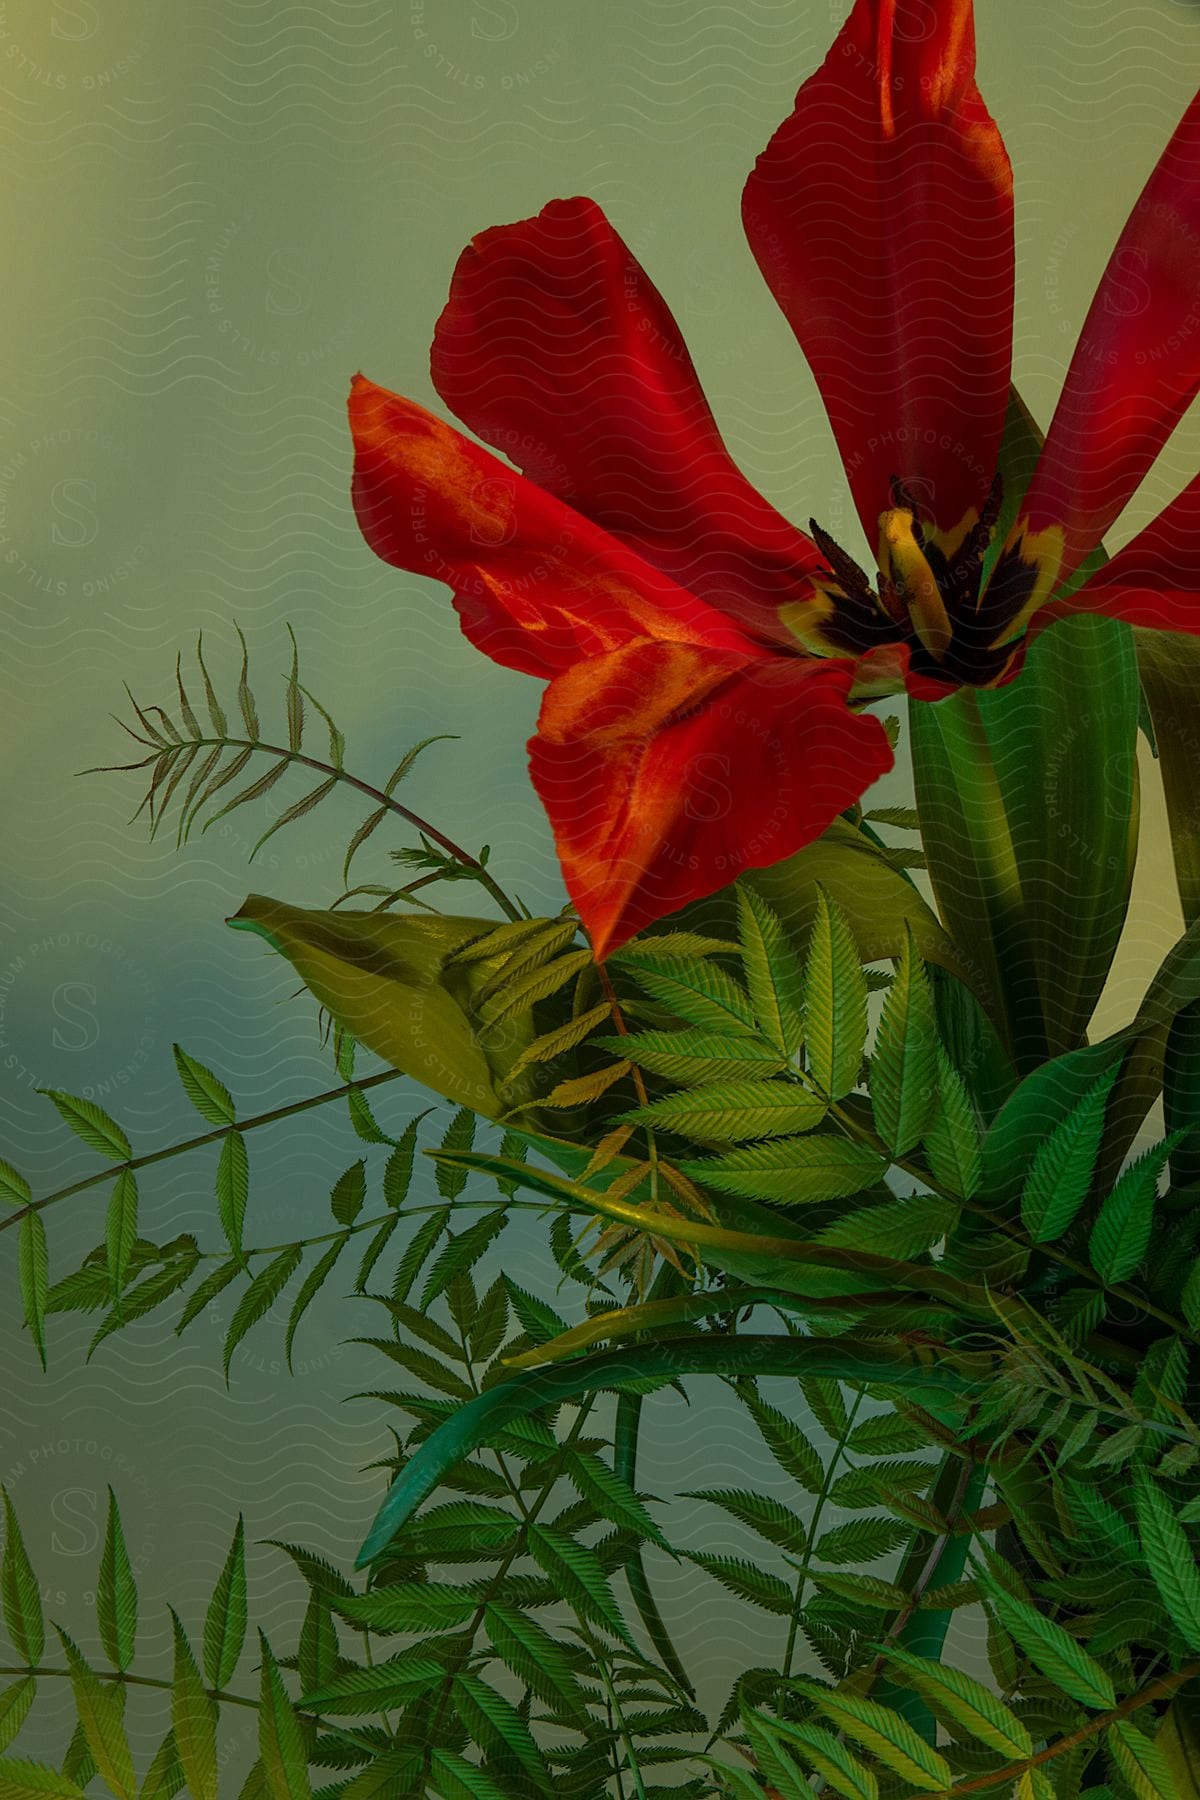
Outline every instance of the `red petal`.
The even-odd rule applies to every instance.
[[[1010,166],[1003,144],[974,83],[974,28],[970,0],[858,0],[822,68],[799,90],[794,111],[773,137],[746,184],[742,212],[751,247],[817,378],[869,542],[874,546],[878,513],[890,506],[889,477],[898,474],[941,528],[948,531],[985,498],[995,468],[1009,385],[1014,265]]]
[[[635,639],[658,638],[748,650],[748,641],[731,622],[600,529],[423,408],[357,376],[350,395],[350,419],[355,445],[354,506],[365,539],[384,561],[449,584],[466,636],[495,661],[543,678]]]
[[[546,691],[536,737],[530,743],[532,777],[550,818],[569,891],[601,957],[652,922],[729,884],[747,868],[770,866],[816,837],[893,762],[885,732],[875,717],[851,712],[844,702],[854,676],[854,663],[716,652],[679,644],[636,645],[590,660],[556,679]]]
[[[815,547],[758,494],[728,456],[675,320],[652,283],[595,202],[579,198],[553,201],[536,217],[481,233],[461,255],[433,342],[432,379],[443,400],[468,426],[538,483],[634,547],[658,567],[762,636],[787,638],[775,615],[780,603],[812,596],[802,572],[823,566]]]
[[[1122,232],[1089,311],[1017,528],[1035,533],[1054,526],[1066,527],[1063,562],[1056,579],[1064,581],[1099,543],[1141,481],[1200,386],[1200,99],[1198,95],[1183,117]]]
[[[1069,598],[1051,603],[1034,615],[1028,636],[1072,612],[1099,612],[1136,626],[1200,635],[1200,479],[1198,475],[1158,517]]]

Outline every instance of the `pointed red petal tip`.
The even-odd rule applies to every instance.
[[[986,498],[998,454],[1010,376],[1014,274],[1012,180],[1005,147],[974,82],[974,20],[969,0],[858,0],[824,64],[799,90],[794,109],[758,160],[743,193],[743,220],[751,248],[813,371],[831,421],[862,522],[871,542],[895,473],[945,530]]]
[[[677,323],[650,278],[595,202],[579,197],[552,201],[536,216],[479,233],[460,257],[434,337],[430,369],[439,396],[460,419],[537,483],[635,550],[665,574],[769,642],[784,641],[779,606],[806,595],[805,573],[820,564],[814,545],[760,496],[732,461],[721,437]]]

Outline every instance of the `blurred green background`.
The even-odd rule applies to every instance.
[[[532,213],[553,194],[590,193],[605,206],[675,308],[732,449],[776,504],[853,542],[849,499],[812,383],[741,239],[737,200],[746,171],[849,9],[842,0],[3,0],[0,45],[8,299],[0,356],[0,577],[3,593],[0,963],[1,1150],[46,1193],[95,1166],[36,1089],[90,1093],[119,1117],[141,1152],[196,1130],[171,1065],[173,1039],[223,1075],[247,1115],[332,1085],[312,1006],[261,943],[222,925],[249,887],[320,905],[340,891],[340,853],[359,814],[331,805],[245,862],[268,814],[245,812],[177,853],[170,833],[149,845],[134,778],[77,773],[122,758],[122,681],[144,702],[169,701],[175,657],[203,631],[218,684],[230,692],[238,621],[250,645],[263,712],[279,717],[292,623],[310,685],[347,731],[349,767],[378,782],[416,738],[450,731],[411,778],[408,802],[472,849],[488,840],[500,879],[538,911],[562,899],[547,831],[523,770],[538,685],[485,662],[462,641],[443,590],[383,568],[362,545],[349,507],[344,395],[354,369],[432,405],[426,349],[456,255],[475,230]],[[239,1508],[252,1540],[281,1536],[348,1559],[374,1506],[379,1478],[358,1471],[389,1444],[378,1405],[342,1398],[380,1379],[370,1354],[342,1341],[378,1327],[364,1305],[327,1294],[300,1330],[295,1378],[281,1371],[281,1318],[257,1328],[221,1383],[222,1300],[182,1342],[158,1319],[108,1341],[85,1367],[91,1320],[54,1319],[46,1377],[16,1323],[9,1255],[0,1463],[46,1587],[47,1611],[92,1645],[91,1594],[108,1481],[118,1490],[144,1598],[143,1644],[151,1663],[167,1653],[166,1597],[196,1629]],[[980,80],[1016,165],[1018,213],[1017,379],[1043,425],[1114,236],[1200,76],[1200,5],[1165,0],[979,0]],[[249,1243],[323,1230],[330,1182],[359,1151],[342,1116],[329,1110],[254,1136]],[[663,1564],[664,1603],[708,1699],[744,1664],[771,1659],[775,1640],[693,1570]],[[1124,1022],[1179,925],[1155,779],[1147,764],[1145,833],[1132,922],[1102,1012],[1107,1026]],[[659,1408],[647,1484],[681,1489],[742,1481],[753,1452],[745,1422],[712,1404]],[[151,1170],[143,1182],[144,1230],[162,1239],[187,1229],[214,1246],[211,1152]],[[300,1615],[301,1585],[278,1552],[256,1550],[251,1568],[258,1620],[285,1649]],[[1192,418],[1171,444],[1113,541],[1122,542],[1195,472],[1200,434]],[[103,1235],[103,1188],[48,1212],[53,1273],[62,1273]],[[73,1714],[64,1682],[21,1739],[29,1754],[61,1757]],[[509,1269],[530,1286],[553,1278],[533,1233]],[[135,1754],[148,1756],[164,1722],[155,1707],[130,1712]],[[399,1125],[425,1100],[396,1087],[378,1110]],[[253,1715],[227,1739],[231,1771],[249,1756]],[[388,840],[380,833],[358,877],[386,877]]]

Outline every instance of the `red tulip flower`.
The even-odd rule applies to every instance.
[[[1003,545],[993,546],[1002,495],[996,468],[1009,389],[1013,296],[1012,178],[1005,147],[976,87],[972,0],[859,0],[822,67],[805,85],[747,181],[743,210],[749,244],[815,375],[878,570],[873,578],[814,523],[810,536],[793,527],[743,477],[725,449],[676,324],[656,289],[598,207],[586,198],[551,202],[536,218],[482,232],[461,256],[433,343],[432,376],[443,402],[501,458],[417,405],[358,378],[351,395],[357,517],[368,542],[388,563],[447,582],[468,638],[498,662],[548,680],[530,759],[572,897],[601,957],[653,920],[811,842],[892,763],[886,733],[862,703],[904,688],[922,700],[1012,679],[1034,632],[1068,612],[1093,609],[1141,626],[1200,631],[1200,477],[1100,573],[1080,585],[1080,568],[1124,507],[1200,386],[1200,100],[1188,109],[1124,228],[1089,313],[1040,460]]]

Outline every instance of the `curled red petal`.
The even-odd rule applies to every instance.
[[[551,201],[537,217],[482,232],[459,259],[433,344],[431,363],[435,387],[456,415],[539,484],[623,540],[684,586],[726,611],[760,636],[783,641],[787,634],[775,615],[781,602],[810,598],[804,572],[822,566],[814,544],[771,507],[736,467],[724,445],[675,319],[637,260],[594,201],[577,198]]]
[[[370,547],[387,562],[450,585],[464,633],[495,662],[547,678],[579,661],[637,639],[660,638],[746,650],[749,641],[731,622],[602,530],[425,409],[358,376],[352,387],[349,410],[355,449],[353,497],[358,522]]]
[[[1200,389],[1200,94],[1187,109],[1123,229],[1090,308],[1014,535],[1063,530],[1056,581],[1064,581],[1099,543],[1142,480],[1180,418]]]
[[[976,87],[974,27],[971,0],[858,0],[821,69],[800,89],[792,112],[760,157],[744,189],[743,217],[750,246],[813,371],[826,406],[868,540],[875,544],[877,515],[890,505],[889,477],[900,475],[918,503],[943,529],[952,530],[972,508],[982,508],[996,464],[1009,384],[1014,276],[1012,185],[1008,154]]]
[[[890,747],[878,719],[849,710],[845,701],[854,677],[854,662],[775,656],[748,656],[664,642],[633,645],[579,665],[550,683],[530,750],[532,776],[553,827],[566,884],[601,958],[652,922],[731,883],[743,870],[771,865],[813,840],[893,762]]]

